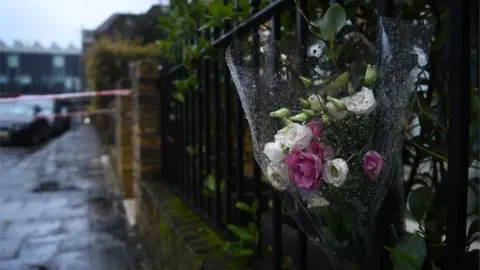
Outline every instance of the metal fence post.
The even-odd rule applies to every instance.
[[[447,183],[447,190],[449,190],[447,198],[447,215],[446,248],[445,253],[446,265],[445,269],[449,270],[460,269],[465,269],[466,216],[467,208],[468,175],[469,159],[469,127],[470,105],[470,25],[469,21],[470,17],[470,1],[466,0],[456,1],[450,0],[450,14],[449,18],[450,28],[450,37],[448,47],[449,79],[448,83],[450,104],[449,110],[450,120],[450,125],[448,131],[448,179],[444,179]]]

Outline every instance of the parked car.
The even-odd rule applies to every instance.
[[[62,101],[64,102],[54,102],[53,107],[54,105],[54,110],[55,116],[53,122],[53,131],[55,135],[58,135],[70,129],[71,125],[71,116],[68,114],[71,112],[71,108],[72,108],[71,104],[68,102]]]
[[[16,143],[31,145],[37,145],[45,141],[50,137],[52,120],[48,118],[48,112],[40,106],[33,103],[15,102],[10,103],[0,103],[0,140]]]

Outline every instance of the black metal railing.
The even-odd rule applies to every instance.
[[[252,203],[257,200],[262,211],[269,209],[269,200],[272,200],[271,220],[263,222],[269,223],[270,229],[262,231],[262,239],[269,239],[272,250],[271,262],[273,269],[282,269],[285,252],[281,203],[278,196],[262,183],[260,169],[251,155],[246,158],[245,150],[252,147],[245,145],[245,136],[248,132],[244,114],[240,101],[232,84],[229,71],[223,59],[203,58],[196,63],[195,70],[197,81],[194,91],[187,91],[184,102],[176,102],[171,98],[174,88],[173,81],[186,78],[189,72],[181,63],[163,74],[161,82],[162,96],[162,147],[163,171],[164,177],[181,198],[200,216],[215,229],[227,238],[231,237],[227,224],[244,224],[253,218],[247,217],[234,206],[238,202]],[[451,31],[451,38],[449,46],[450,66],[450,112],[452,125],[449,131],[449,158],[454,161],[449,163],[449,182],[451,193],[449,197],[447,245],[446,253],[449,269],[457,269],[464,253],[465,223],[468,158],[468,118],[470,62],[468,58],[469,30],[467,1],[452,1],[450,23],[457,31]],[[199,41],[200,36],[212,41],[213,47],[223,49],[235,38],[251,34],[251,51],[254,67],[259,65],[259,45],[258,27],[269,20],[274,43],[281,38],[281,14],[299,5],[305,13],[307,8],[307,0],[272,0],[269,6],[259,10],[260,0],[250,0],[250,18],[240,23],[225,21],[223,28],[207,29],[192,39],[186,40],[186,44]],[[295,258],[296,269],[307,269],[307,261],[314,258],[307,257],[309,246],[307,236],[298,229],[295,245],[297,254],[288,254]],[[306,23],[297,8],[296,33],[298,47],[306,43],[308,36]],[[377,10],[379,15],[393,15],[393,0],[377,0]],[[392,269],[388,254],[383,252],[382,269]],[[253,164],[253,171],[247,173],[245,169],[247,164]],[[178,62],[181,62],[182,48],[177,48]],[[274,69],[278,68],[278,63],[272,63]],[[228,4],[229,0],[224,0],[224,5]],[[234,7],[239,8],[237,0]],[[257,223],[261,229],[262,224]],[[299,59],[305,56],[299,55]]]

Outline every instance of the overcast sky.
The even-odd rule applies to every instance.
[[[0,0],[0,39],[10,45],[16,40],[20,40],[25,43],[32,43],[37,40],[45,47],[49,47],[52,42],[56,42],[60,47],[66,47],[70,42],[79,47],[81,46],[81,29],[94,29],[107,19],[110,15],[116,12],[141,13],[147,11],[151,5],[161,2],[165,3],[169,0]]]

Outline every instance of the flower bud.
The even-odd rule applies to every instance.
[[[299,77],[303,83],[304,83],[305,87],[309,87],[313,86],[313,82],[309,79],[306,78],[302,76],[299,76]]]
[[[301,111],[309,116],[314,116],[316,113],[312,110],[304,109]]]
[[[348,91],[349,95],[354,95],[355,93],[355,89],[351,83],[349,83],[348,86]]]
[[[279,109],[275,111],[270,113],[270,116],[273,117],[283,118],[286,117],[289,112],[289,109],[285,108],[280,108],[282,109]]]
[[[337,108],[340,110],[346,110],[347,108],[344,102],[342,101],[329,96],[328,95],[327,100],[330,102]]]
[[[324,125],[327,125],[328,124],[330,120],[328,116],[324,114],[323,116],[322,114],[322,121]]]
[[[336,77],[333,81],[326,86],[325,89],[328,93],[334,93],[338,91],[339,90],[344,89],[348,86],[349,78],[349,74],[348,72],[344,72]]]
[[[279,130],[278,129],[278,133],[282,134],[286,134],[291,128],[289,125],[285,127]]]
[[[302,107],[306,108],[310,108],[310,102],[304,99],[302,99],[300,98],[299,100],[301,104]]]
[[[319,112],[323,109],[324,105],[323,99],[322,99],[320,95],[313,94],[315,95],[311,95],[308,99],[308,103],[309,102],[310,106],[309,108],[314,111]]]
[[[309,117],[306,113],[299,113],[301,114],[293,115],[295,116],[289,118],[289,120],[295,121],[302,122],[306,121]]]
[[[371,86],[375,83],[376,79],[377,72],[376,71],[376,67],[374,66],[368,65],[367,68],[365,75],[364,81],[365,85],[370,86]]]
[[[293,123],[291,120],[284,118],[283,121],[286,127],[290,127]]]

